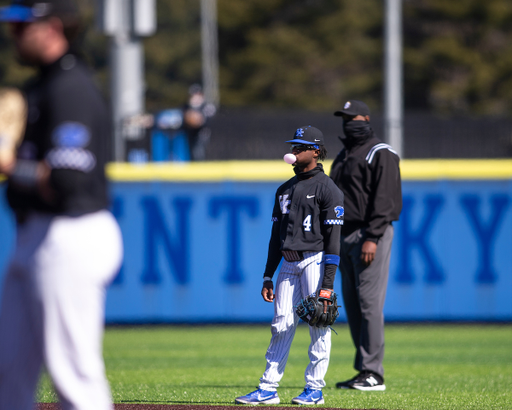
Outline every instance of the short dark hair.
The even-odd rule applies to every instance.
[[[325,160],[327,157],[327,151],[324,145],[319,145],[319,149],[318,160],[321,161]]]

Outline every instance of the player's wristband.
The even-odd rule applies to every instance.
[[[264,277],[263,278],[263,283],[268,282],[272,282],[272,278],[270,277],[266,277],[268,276]]]
[[[340,258],[338,255],[330,254],[326,254],[324,259],[325,261],[325,265],[330,264],[338,266],[340,262]]]

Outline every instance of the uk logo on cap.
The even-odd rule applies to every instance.
[[[299,128],[299,130],[298,128],[294,136],[297,137],[303,137],[304,133],[304,129],[303,128]]]
[[[346,109],[350,108],[351,104],[349,100],[348,102],[345,103],[344,108],[345,109]]]

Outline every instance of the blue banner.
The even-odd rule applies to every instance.
[[[123,267],[108,290],[106,316],[107,322],[251,322],[271,321],[274,306],[263,301],[260,295],[270,233],[274,193],[281,182],[225,181],[203,182],[136,181],[132,182],[111,181],[112,212],[118,220],[124,236],[125,255]],[[385,312],[386,320],[512,320],[512,180],[447,180],[432,181],[417,181],[407,180],[403,182],[403,209],[400,220],[396,223]],[[8,209],[3,201],[0,205],[0,266],[5,267],[14,239],[14,225]],[[335,290],[341,293],[339,272],[335,284]],[[340,319],[345,320],[344,310],[340,308]]]

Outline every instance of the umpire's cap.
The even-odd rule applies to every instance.
[[[370,111],[368,107],[364,102],[357,100],[351,100],[346,102],[342,110],[334,112],[334,116],[340,116],[344,115],[354,116],[359,115],[368,116],[370,115]]]
[[[288,142],[286,143],[299,144],[320,145],[324,145],[324,140],[323,133],[318,129],[309,125],[300,127],[296,130],[294,135],[294,139],[285,142]]]
[[[32,22],[52,16],[64,18],[79,18],[80,14],[78,6],[75,0],[12,0],[11,5],[0,8],[0,21],[9,22]]]

